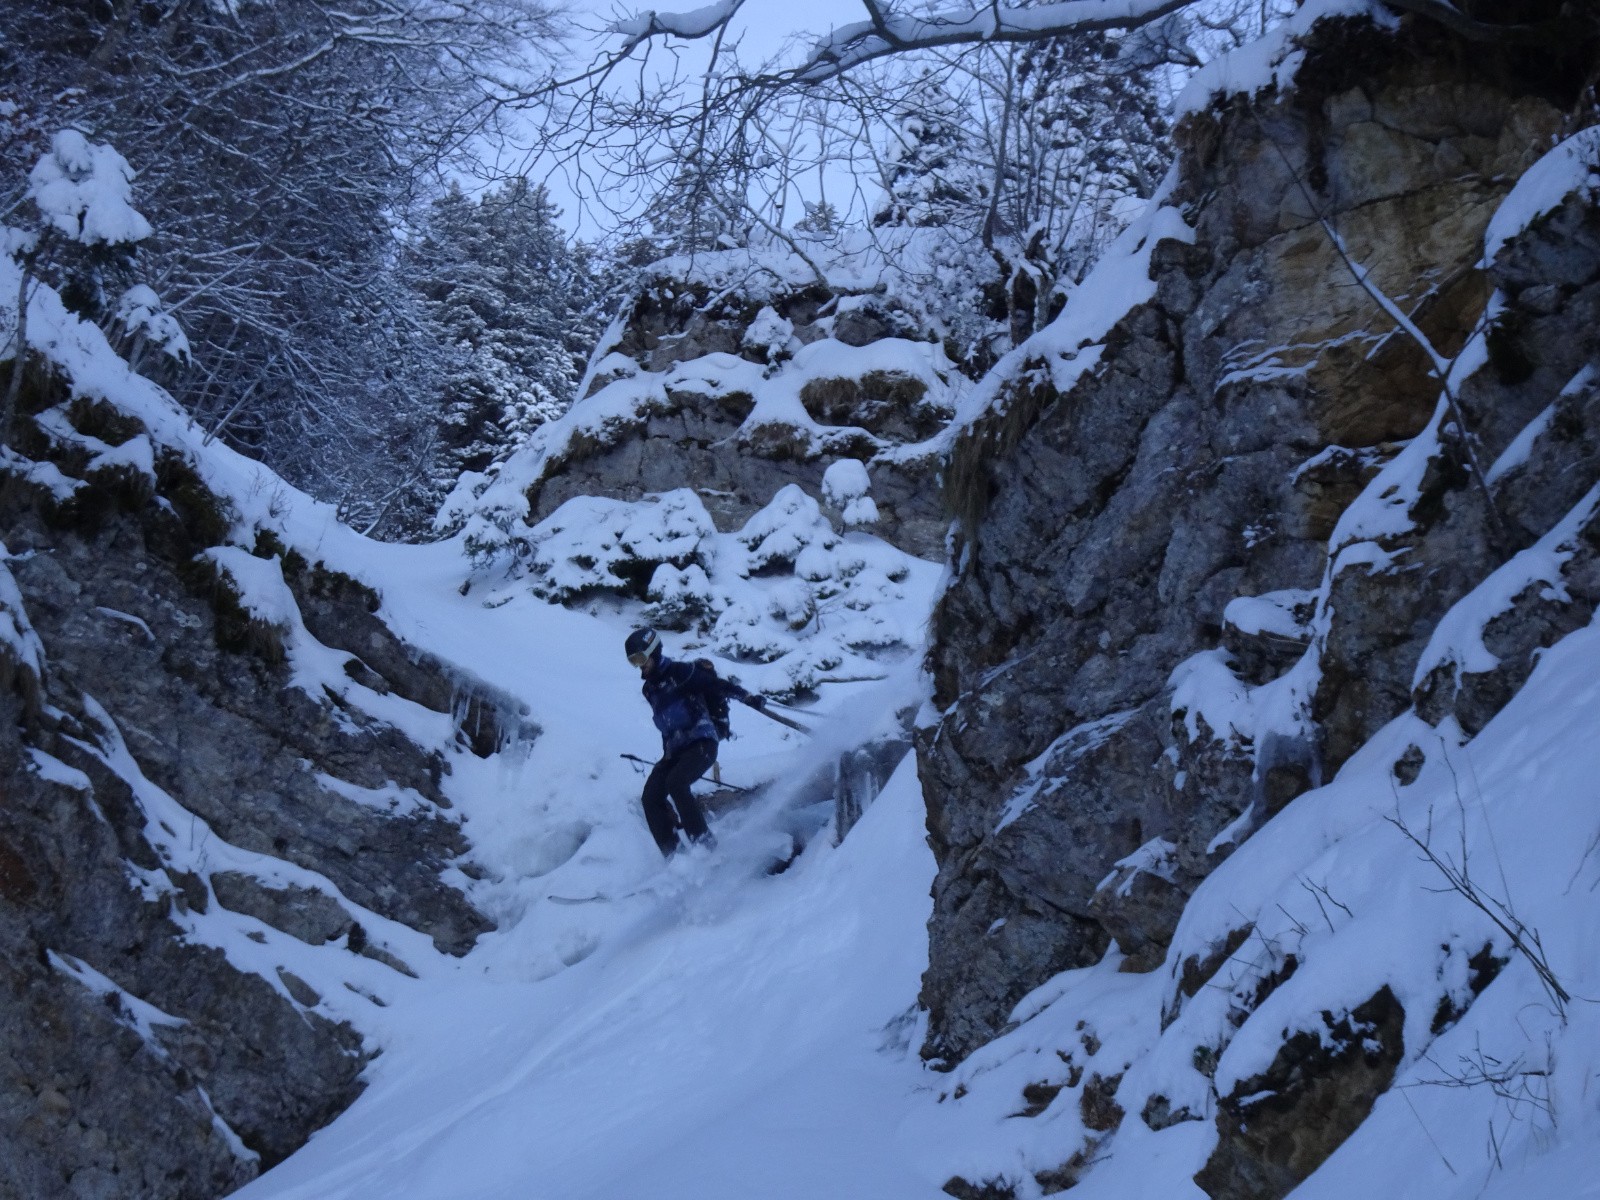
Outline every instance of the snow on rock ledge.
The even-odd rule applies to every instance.
[[[45,286],[29,293],[31,363],[7,453],[0,519],[7,532],[0,577],[0,757],[7,809],[0,830],[0,934],[16,977],[0,999],[0,1089],[32,1099],[24,1122],[4,1121],[0,1192],[54,1196],[63,1186],[210,1200],[290,1153],[358,1094],[374,1015],[407,970],[465,951],[490,924],[453,883],[469,849],[443,785],[469,715],[452,706],[454,684],[384,625],[378,592],[330,563],[363,572],[370,546],[259,466],[204,438],[162,391],[133,372]],[[0,255],[0,326],[16,329],[17,266]],[[319,939],[302,919],[316,908],[324,935]]]
[[[826,469],[844,460],[865,463],[874,473],[878,532],[899,547],[924,558],[941,557],[945,527],[936,481],[940,449],[931,442],[949,422],[967,385],[945,353],[909,316],[871,294],[852,294],[849,276],[828,286],[752,269],[755,251],[730,251],[657,265],[658,282],[637,299],[596,351],[588,393],[562,418],[536,431],[527,443],[488,475],[465,477],[439,514],[442,528],[461,529],[486,560],[515,547],[528,531],[576,496],[599,495],[630,501],[692,485],[723,532],[742,524],[785,485],[795,483],[818,495]]]

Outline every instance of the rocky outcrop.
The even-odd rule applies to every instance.
[[[442,948],[461,953],[486,925],[457,891],[438,881],[440,868],[467,848],[459,828],[441,814],[441,760],[392,728],[289,687],[283,666],[218,644],[220,621],[208,598],[186,589],[176,566],[152,554],[131,521],[117,520],[89,537],[67,539],[20,514],[6,541],[15,556],[37,551],[12,568],[60,689],[90,694],[127,733],[129,748],[145,775],[232,845],[285,859],[326,875],[359,904],[433,934]],[[398,819],[338,794],[327,780],[379,792],[391,784],[426,801],[423,809]]]
[[[7,780],[0,826],[0,1120],[0,1197],[220,1196],[284,1157],[355,1099],[372,1046],[270,940],[278,930],[327,956],[329,978],[343,978],[338,963],[374,959],[397,972],[410,969],[362,926],[391,920],[426,934],[442,952],[463,953],[491,924],[440,872],[465,860],[469,845],[441,790],[446,759],[331,689],[315,696],[294,685],[281,630],[251,613],[201,552],[235,534],[227,500],[208,491],[180,449],[157,449],[137,420],[106,405],[73,400],[61,381],[40,375],[1,488],[0,608],[8,636],[0,638],[0,776]],[[446,730],[455,716],[516,711],[488,693],[461,703],[462,681],[440,680],[382,624],[362,586],[263,537],[255,547],[262,563],[277,562],[325,646],[347,646],[350,686],[408,701]],[[121,452],[132,467],[94,470],[103,448]]]
[[[367,1052],[354,1029],[317,1011],[315,999],[293,1004],[269,981],[234,967],[221,950],[185,940],[172,915],[214,903],[202,878],[164,869],[162,857],[144,836],[145,816],[126,781],[108,769],[92,750],[105,729],[61,711],[31,751],[9,737],[0,743],[0,763],[9,782],[0,838],[7,869],[0,923],[7,981],[0,993],[5,1045],[0,1114],[8,1150],[0,1170],[0,1194],[17,1197],[163,1195],[201,1198],[223,1194],[290,1152],[355,1098]],[[9,728],[19,714],[13,696],[0,701]]]
[[[806,282],[777,286],[760,277],[719,288],[663,277],[646,286],[618,322],[619,333],[595,368],[590,396],[621,380],[624,388],[658,372],[661,384],[619,416],[562,441],[543,458],[528,490],[529,523],[538,523],[574,496],[601,495],[631,501],[692,483],[721,530],[737,529],[786,485],[797,484],[820,496],[823,473],[838,458],[853,458],[868,464],[878,516],[874,531],[909,553],[934,560],[943,556],[947,520],[939,495],[939,454],[933,449],[904,454],[899,448],[924,442],[947,424],[953,412],[941,390],[930,391],[926,370],[911,372],[870,354],[852,368],[849,350],[870,347],[898,349],[901,356],[938,363],[937,370],[953,379],[957,369],[911,318],[885,298]],[[781,390],[793,376],[795,415],[751,421],[755,392]],[[843,364],[824,372],[806,366],[823,362]]]
[[[1221,1136],[1217,1147],[1194,1180],[1209,1196],[1243,1200],[1280,1200],[1311,1174],[1365,1118],[1378,1096],[1389,1086],[1402,1055],[1403,1010],[1387,987],[1337,1020],[1328,1014],[1324,1030],[1299,1032],[1287,1040],[1266,1073],[1239,1083],[1221,1102],[1217,1121]]]
[[[1224,98],[1185,124],[1174,204],[1192,235],[1129,250],[1146,256],[1154,296],[1124,314],[1080,373],[1062,365],[1092,351],[1039,339],[1023,348],[988,412],[963,433],[948,465],[958,570],[937,610],[931,663],[942,720],[919,733],[919,764],[938,869],[923,999],[931,1014],[926,1056],[948,1065],[999,1033],[1019,999],[1056,972],[1097,961],[1114,939],[1129,971],[1159,965],[1189,893],[1259,823],[1334,771],[1381,726],[1413,704],[1414,675],[1442,617],[1509,556],[1545,536],[1600,476],[1584,420],[1590,385],[1568,383],[1598,357],[1594,205],[1575,197],[1481,266],[1484,228],[1515,180],[1565,129],[1582,56],[1534,64],[1511,49],[1465,58],[1437,25],[1407,20],[1396,31],[1342,18],[1315,27],[1291,92]],[[1590,572],[1582,549],[1568,556],[1573,583],[1561,603],[1528,592],[1490,630],[1499,682],[1464,695],[1460,671],[1425,686],[1435,721],[1449,709],[1477,726],[1514,691],[1539,648],[1586,618]],[[1458,411],[1443,414],[1427,357],[1358,286],[1323,218],[1378,287],[1403,305],[1439,353],[1484,362],[1457,387]],[[1542,449],[1494,474],[1492,506],[1481,476],[1566,387],[1542,427]],[[1394,510],[1405,517],[1388,525],[1353,516]]]

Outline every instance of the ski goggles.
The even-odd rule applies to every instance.
[[[655,655],[653,650],[630,654],[627,656],[628,662],[636,668],[641,669],[650,662],[652,661]]]

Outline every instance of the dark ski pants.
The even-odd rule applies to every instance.
[[[703,811],[690,786],[711,767],[717,756],[717,743],[711,739],[702,739],[690,743],[657,763],[646,780],[641,801],[649,828],[663,855],[670,857],[679,846],[679,829],[692,842],[709,842],[711,837]]]

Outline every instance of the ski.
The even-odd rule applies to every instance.
[[[658,890],[660,886],[659,880],[650,884],[624,892],[611,893],[607,892],[599,892],[586,896],[567,896],[556,894],[547,895],[547,901],[563,905],[579,905],[600,902],[611,902],[634,898]]]
[[[795,730],[809,735],[815,732],[812,728],[793,719],[773,711],[768,707],[747,700],[743,702],[756,711],[776,722]]]
[[[617,892],[598,892],[585,896],[566,896],[558,894],[548,894],[546,898],[553,903],[570,906],[601,902],[613,902],[627,900],[643,896],[655,896],[666,897],[692,884],[695,880],[674,874],[672,866],[664,866],[661,871],[654,873],[643,883],[629,890]]]

